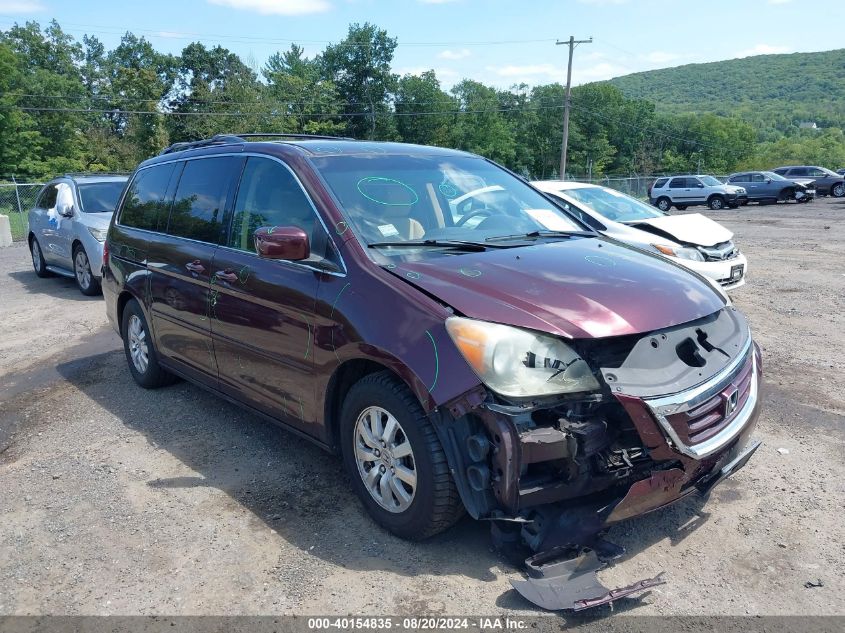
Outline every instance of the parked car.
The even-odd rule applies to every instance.
[[[789,180],[776,173],[767,171],[753,171],[731,174],[727,179],[727,183],[741,186],[746,189],[749,201],[758,202],[762,204],[771,204],[783,201],[794,200],[801,202],[809,202],[816,196],[813,183],[803,183]]]
[[[417,540],[447,529],[466,511],[477,519],[494,519],[501,533],[510,531],[536,551],[555,552],[565,543],[582,543],[607,525],[656,509],[694,492],[703,493],[745,464],[760,443],[751,439],[759,411],[760,356],[745,318],[712,284],[667,260],[601,237],[527,183],[484,158],[452,150],[411,145],[277,136],[281,141],[254,141],[228,136],[176,146],[141,164],[133,175],[109,229],[103,282],[108,318],[123,338],[129,372],[140,387],[155,388],[184,377],[341,455],[355,491],[374,520],[398,536]],[[458,217],[449,201],[477,191],[462,203]]]
[[[839,197],[845,196],[845,176],[842,175],[823,167],[813,166],[787,166],[775,168],[771,171],[791,180],[811,179],[814,183],[817,195]]]
[[[86,295],[99,295],[103,244],[111,218],[128,177],[123,175],[90,174],[86,175],[66,175],[52,180],[43,187],[37,197],[35,205],[28,213],[29,234],[28,239],[34,270],[39,277],[45,277],[55,274],[74,278],[81,292]]]
[[[636,247],[656,252],[712,280],[726,290],[732,290],[745,284],[747,261],[732,240],[733,234],[721,225],[700,214],[689,214],[670,216],[636,199],[609,188],[583,183],[560,181],[535,181],[533,185],[560,200],[571,213],[600,233]]]
[[[836,171],[837,174],[845,176],[845,168],[841,168],[837,170]]]
[[[706,205],[713,210],[718,210],[726,207],[735,208],[747,202],[747,193],[744,188],[723,183],[711,175],[696,175],[692,176],[660,177],[652,186],[649,192],[650,202],[662,211],[666,212],[674,206],[681,210],[693,205]]]

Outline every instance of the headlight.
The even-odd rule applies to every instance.
[[[671,247],[666,245],[656,244],[652,244],[653,247],[658,250],[661,254],[682,259],[697,261],[705,261],[704,257],[697,249],[690,247]]]
[[[106,241],[107,233],[107,229],[100,229],[92,227],[88,227],[89,232],[97,241],[102,242]]]
[[[484,384],[494,391],[504,396],[517,397],[528,397],[598,390],[599,384],[586,362],[570,347],[557,338],[509,326],[459,317],[449,317],[446,322],[446,329],[459,350]]]

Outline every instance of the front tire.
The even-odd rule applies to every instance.
[[[34,270],[37,276],[41,278],[51,277],[51,273],[47,270],[42,251],[36,237],[33,235],[30,239],[30,248],[32,261]]]
[[[670,198],[662,197],[657,200],[656,205],[659,210],[663,212],[668,212],[671,208],[672,204]]]
[[[88,296],[95,296],[101,293],[101,289],[100,282],[94,277],[86,251],[80,244],[73,250],[73,265],[74,275],[79,289],[82,294]]]
[[[722,210],[725,206],[725,201],[723,197],[717,195],[711,197],[708,201],[708,207],[712,210]]]
[[[340,437],[344,464],[352,482],[352,486],[373,519],[388,531],[404,539],[420,540],[445,530],[454,525],[463,514],[463,506],[451,476],[444,452],[435,431],[418,402],[404,383],[388,371],[367,375],[351,388],[343,403],[340,422]]]
[[[838,198],[845,196],[845,183],[838,183],[832,187],[831,192],[831,196]]]
[[[137,384],[144,388],[151,389],[169,385],[178,380],[174,375],[166,371],[159,365],[156,351],[146,319],[140,306],[136,300],[132,299],[125,306],[122,317],[121,332],[124,344],[125,355],[132,375]]]

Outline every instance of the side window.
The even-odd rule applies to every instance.
[[[43,209],[50,209],[55,208],[58,189],[56,185],[48,185],[41,193],[36,204],[37,207]]]
[[[672,179],[669,185],[669,188],[674,189],[681,189],[687,187],[687,179],[682,177],[677,177]]]
[[[758,183],[762,183],[766,181],[765,175],[761,174],[752,174],[751,178],[751,182]]]
[[[785,168],[774,169],[774,173],[778,173],[777,174],[782,176],[786,174],[789,170]]]
[[[805,177],[809,175],[809,170],[804,167],[797,167],[799,168],[794,168],[789,171],[790,176]]]
[[[303,229],[308,236],[312,253],[319,258],[326,256],[327,236],[308,198],[290,171],[274,160],[250,156],[244,169],[235,204],[231,229],[227,246],[255,253],[254,232],[261,227],[284,226],[295,226]]]
[[[130,185],[124,200],[118,223],[124,226],[154,231],[163,229],[167,221],[169,202],[166,198],[170,180],[176,164],[170,163],[146,168],[138,172]]]
[[[231,183],[239,161],[230,157],[217,157],[213,158],[188,160],[182,173],[171,210],[167,230],[168,234],[214,244],[219,242],[225,222],[224,214]]]
[[[807,170],[809,176],[818,178],[825,177],[829,175],[820,169],[816,168],[810,168]]]
[[[695,178],[687,177],[686,180],[686,188],[700,188],[704,186],[699,179]]]

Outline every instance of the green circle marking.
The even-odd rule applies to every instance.
[[[411,206],[419,201],[419,196],[410,186],[398,180],[384,177],[365,177],[358,181],[356,186],[359,193],[364,197],[376,203],[386,206]],[[388,202],[377,198],[363,190],[362,186],[366,189],[366,185],[374,183],[383,184],[394,184],[408,191],[412,197],[408,202]]]

